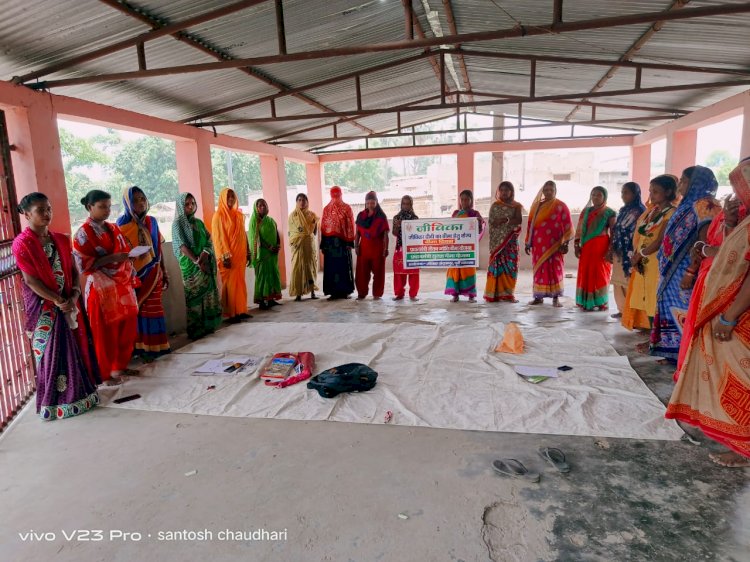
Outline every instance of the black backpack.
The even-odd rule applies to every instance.
[[[343,392],[360,392],[370,390],[375,386],[378,374],[366,365],[358,363],[350,363],[326,370],[311,378],[307,385],[308,389],[317,390],[321,397],[328,398],[332,398]]]

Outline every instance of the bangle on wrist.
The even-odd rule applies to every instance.
[[[725,319],[723,314],[720,314],[719,319],[719,323],[722,325],[727,326],[734,327],[738,324],[737,320],[733,321],[729,321]]]
[[[703,257],[707,258],[709,257],[706,253],[706,248],[710,248],[714,247],[706,244],[704,244],[701,249],[700,252]]]

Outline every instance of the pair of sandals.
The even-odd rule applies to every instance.
[[[523,480],[533,483],[539,482],[541,477],[539,473],[529,471],[519,460],[507,458],[495,460],[492,464],[493,470],[500,475]],[[561,473],[566,473],[570,472],[570,466],[566,459],[565,455],[561,450],[556,448],[543,447],[538,450],[539,455],[549,464]]]

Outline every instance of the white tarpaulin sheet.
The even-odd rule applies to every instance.
[[[131,377],[122,387],[101,391],[103,405],[110,407],[223,416],[374,423],[383,423],[386,411],[393,411],[392,424],[470,430],[670,440],[680,439],[682,432],[674,422],[663,419],[665,408],[631,368],[626,357],[620,356],[600,333],[593,331],[534,327],[522,329],[527,347],[523,355],[498,354],[492,351],[504,332],[504,325],[485,326],[440,324],[288,323],[243,323],[191,344],[142,368],[140,377]],[[367,364],[380,374],[376,387],[370,391],[324,399],[301,383],[282,389],[265,386],[256,373],[217,377],[194,375],[194,371],[207,361],[231,355],[264,355],[311,350],[316,356],[317,372],[352,361]],[[573,369],[536,385],[524,381],[514,370],[513,365],[569,366]],[[118,405],[111,400],[136,393],[142,398]]]

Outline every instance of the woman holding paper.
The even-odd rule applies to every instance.
[[[99,372],[85,317],[79,313],[83,308],[78,272],[74,266],[70,242],[65,235],[50,231],[48,227],[52,219],[52,208],[45,194],[34,192],[23,197],[17,210],[26,217],[29,226],[13,240],[12,252],[23,277],[22,290],[25,311],[26,330],[31,334],[33,352],[36,368],[36,410],[43,420],[61,419],[84,413],[99,403],[96,386],[99,382]]]
[[[500,301],[517,302],[514,295],[518,272],[519,250],[518,240],[521,229],[523,206],[514,200],[514,185],[509,181],[503,181],[498,186],[496,193],[496,199],[490,208],[489,217],[490,255],[484,297],[486,302],[496,302]]]
[[[574,234],[570,212],[566,204],[556,198],[556,183],[548,180],[537,195],[530,209],[525,244],[525,253],[532,256],[533,268],[533,300],[528,304],[541,306],[544,298],[551,297],[554,307],[562,307],[558,298],[563,295],[564,263],[564,256],[568,251],[569,242]]]
[[[217,267],[211,237],[202,221],[195,216],[197,206],[195,198],[189,193],[181,193],[176,205],[172,229],[172,246],[174,254],[178,259],[184,284],[187,318],[187,334],[190,339],[196,340],[214,332],[221,323],[222,313],[216,280]]]
[[[607,310],[608,304],[609,285],[611,280],[612,267],[610,249],[611,232],[616,222],[616,212],[606,205],[608,193],[604,187],[596,186],[591,190],[590,203],[580,215],[574,242],[575,254],[579,260],[576,295],[576,305],[585,311]]]
[[[279,266],[280,238],[276,223],[268,214],[268,205],[264,199],[258,199],[255,203],[248,234],[250,249],[251,263],[255,270],[255,280],[254,301],[259,304],[262,311],[281,304],[276,301],[282,298]]]
[[[414,213],[413,206],[413,198],[408,195],[404,195],[401,201],[401,209],[399,213],[394,216],[392,233],[396,239],[396,243],[393,260],[394,284],[394,288],[395,296],[393,300],[399,301],[404,299],[407,283],[409,287],[409,295],[411,301],[417,301],[420,282],[420,273],[418,268],[412,268],[408,269],[404,267],[404,258],[402,228],[402,222],[405,220],[415,220],[419,217]]]
[[[135,352],[149,360],[170,352],[170,346],[166,328],[165,313],[162,302],[162,294],[169,284],[169,280],[162,256],[162,244],[164,240],[161,234],[156,220],[148,215],[149,203],[145,194],[137,185],[126,189],[123,195],[123,214],[117,219],[117,225],[136,253],[139,249],[142,253],[134,259],[133,264],[141,285],[135,289],[138,302],[138,334],[135,345]]]
[[[388,236],[389,228],[388,221],[378,202],[377,196],[374,191],[369,191],[365,198],[365,209],[358,214],[356,223],[355,249],[357,256],[357,266],[355,279],[359,300],[365,299],[369,291],[369,286],[371,275],[373,280],[372,294],[374,300],[382,299],[385,283],[385,260],[388,255]]]
[[[248,313],[248,303],[245,270],[249,266],[250,253],[245,232],[244,214],[239,210],[236,194],[233,190],[226,188],[220,192],[218,208],[212,219],[212,234],[215,251],[217,257],[218,269],[222,281],[221,294],[221,302],[225,317],[234,323],[251,317]]]
[[[448,269],[446,277],[446,283],[445,294],[452,296],[452,302],[458,302],[460,294],[468,297],[469,302],[476,302],[477,289],[476,288],[476,267],[453,267]],[[462,191],[459,196],[460,209],[453,212],[452,218],[464,218],[477,220],[479,224],[479,235],[478,239],[481,239],[484,231],[484,221],[480,213],[473,208],[474,200],[472,191],[467,189]]]
[[[92,331],[97,360],[101,371],[101,378],[107,384],[118,384],[122,382],[121,375],[136,373],[126,369],[132,355],[137,337],[138,304],[135,289],[140,283],[129,257],[130,246],[117,225],[107,222],[111,211],[111,195],[99,190],[91,190],[81,201],[89,213],[87,220],[75,233],[73,245],[76,265],[85,278],[86,307]]]

